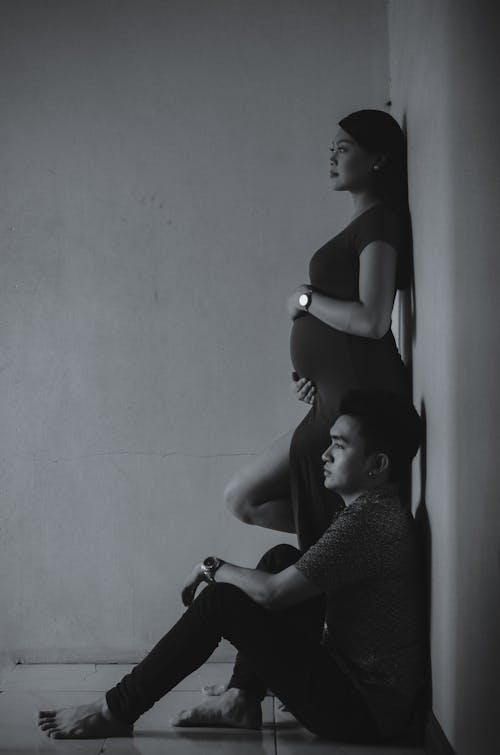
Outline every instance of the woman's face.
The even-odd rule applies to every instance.
[[[339,128],[331,148],[330,166],[331,164],[330,174],[333,189],[339,191],[350,191],[357,192],[369,189],[373,182],[373,169],[378,157],[366,151],[343,129]]]

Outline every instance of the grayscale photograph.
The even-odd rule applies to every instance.
[[[494,0],[0,0],[0,607],[0,755],[496,755],[500,750],[500,399],[497,384],[500,374],[500,9]]]

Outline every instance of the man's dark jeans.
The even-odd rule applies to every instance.
[[[209,658],[223,637],[228,640],[239,650],[230,686],[253,691],[262,700],[268,687],[303,725],[316,734],[336,740],[367,742],[378,742],[377,729],[363,699],[320,642],[324,611],[324,597],[315,598],[281,611],[270,611],[257,604],[238,588],[228,584],[211,584],[203,590],[173,627],[141,662],[113,688],[107,692],[106,699],[111,713],[121,721],[133,723],[158,700]],[[291,546],[281,545],[274,548],[265,555],[257,567],[270,572],[280,571],[298,560],[299,551]]]

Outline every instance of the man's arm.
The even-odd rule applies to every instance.
[[[231,584],[239,588],[253,600],[269,610],[280,610],[312,598],[320,594],[322,590],[318,588],[307,578],[300,573],[293,565],[276,574],[272,574],[259,570],[246,568],[227,563],[225,563],[216,571],[216,583],[222,583]],[[182,598],[185,605],[190,605],[200,582],[204,581],[201,569],[201,564],[198,564],[186,581],[182,593]]]

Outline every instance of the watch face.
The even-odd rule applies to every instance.
[[[305,307],[308,305],[309,301],[309,295],[304,293],[299,296],[298,302],[301,307]]]
[[[208,557],[203,561],[204,565],[210,568],[211,567],[215,564],[215,560],[214,557]]]

